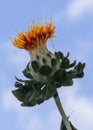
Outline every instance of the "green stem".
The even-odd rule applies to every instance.
[[[64,123],[67,129],[68,130],[72,130],[71,126],[68,120],[68,118],[65,113],[62,105],[58,94],[57,92],[56,95],[54,97],[55,102],[60,113],[62,117]]]

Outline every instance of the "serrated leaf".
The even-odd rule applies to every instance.
[[[19,89],[13,90],[12,92],[17,99],[22,102],[23,102],[28,91],[28,89],[26,88],[21,88]]]
[[[53,76],[53,80],[57,82],[61,82],[65,80],[64,79],[66,76],[66,71],[64,69],[60,69],[56,71]]]
[[[73,84],[73,80],[67,80],[63,82],[60,84],[63,86],[72,86]]]
[[[72,70],[71,70],[67,72],[68,76],[72,79],[76,77],[77,73],[78,72],[74,69]]]
[[[85,63],[82,64],[80,61],[74,68],[75,69],[79,72],[77,73],[81,73],[83,70],[85,66]]]
[[[80,61],[74,68],[77,72],[77,74],[75,78],[82,78],[84,75],[83,68],[84,70],[85,64],[84,62],[83,65]]]
[[[75,66],[76,65],[76,61],[76,60],[72,62],[74,63],[69,64],[68,68],[71,68]]]
[[[70,63],[68,58],[66,56],[62,61],[60,65],[60,68],[64,68],[64,69],[68,68],[69,64]]]
[[[82,78],[84,76],[84,72],[79,73],[81,74],[77,74],[75,78]]]

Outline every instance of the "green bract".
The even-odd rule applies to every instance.
[[[56,89],[62,86],[72,86],[73,84],[73,79],[77,78],[81,78],[84,76],[84,72],[83,72],[85,65],[85,63],[82,63],[80,62],[76,64],[76,61],[73,61],[71,64],[69,58],[69,52],[65,57],[62,52],[56,52],[53,54],[49,52],[46,56],[38,57],[37,59],[30,61],[24,70],[23,73],[27,80],[23,80],[16,78],[17,82],[16,80],[15,86],[17,89],[12,91],[14,95],[15,95],[18,100],[22,102],[21,106],[35,106],[36,104],[40,104],[46,100],[47,100],[50,98],[55,96],[56,94]]]

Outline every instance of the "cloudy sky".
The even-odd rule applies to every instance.
[[[23,50],[18,49],[11,45],[11,37],[16,37],[16,31],[24,31],[31,23],[31,19],[37,21],[40,19],[44,20],[45,19],[49,20],[51,17],[56,28],[55,33],[56,37],[51,41],[50,39],[48,42],[48,48],[53,52],[53,47],[52,43],[54,44],[56,51],[62,51],[65,55],[69,50],[70,54],[70,58],[72,61],[75,59],[86,63],[85,74],[84,79],[75,79],[73,87],[62,88],[58,89],[59,94],[61,99],[61,101],[68,116],[71,112],[70,119],[75,126],[79,130],[93,130],[93,0],[45,0],[47,1],[41,0],[14,0],[16,1],[10,0],[1,0],[0,3],[0,45],[1,43],[0,50],[0,61],[1,59],[0,66],[0,89],[1,87],[0,96],[0,129],[5,130],[59,130],[61,118],[54,102],[52,98],[41,105],[35,107],[29,108],[25,108],[20,106],[20,102],[12,95],[11,90],[14,90],[15,75],[20,78],[24,78],[21,72],[25,67],[29,60],[29,54]]]

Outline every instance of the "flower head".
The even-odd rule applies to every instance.
[[[29,31],[28,29],[25,33],[19,32],[21,33],[17,33],[17,38],[14,38],[13,41],[13,46],[14,44],[17,48],[24,49],[32,53],[35,52],[36,52],[36,50],[42,47],[43,45],[43,47],[46,46],[46,42],[49,38],[53,38],[54,36],[54,31],[55,27],[51,21],[49,22],[51,23],[45,23],[44,25],[34,24],[36,25],[31,25],[29,29]]]

